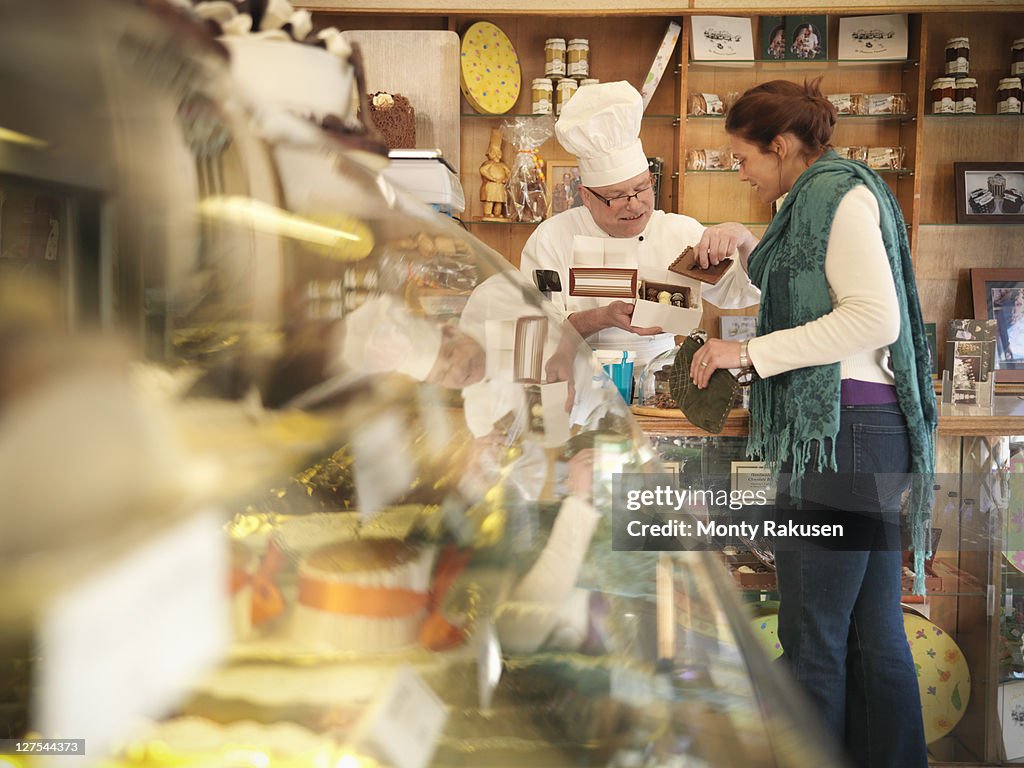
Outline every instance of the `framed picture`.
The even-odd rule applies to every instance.
[[[1005,752],[1007,760],[1017,760],[1024,757],[1024,680],[1012,680],[999,684],[998,708],[1001,724]]]
[[[994,320],[996,325],[995,374],[997,382],[1024,382],[1024,268],[980,269],[971,269],[971,280],[975,318]]]
[[[574,161],[551,160],[547,162],[546,177],[547,192],[551,216],[582,205],[581,184],[578,167]]]
[[[983,163],[959,162],[954,164],[956,223],[1024,223],[1024,162],[987,162]]]

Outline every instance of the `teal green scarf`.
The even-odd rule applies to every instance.
[[[934,432],[937,421],[928,348],[919,304],[907,234],[901,210],[888,185],[863,164],[839,158],[831,149],[800,175],[749,260],[750,277],[762,292],[757,327],[758,336],[808,323],[832,311],[824,264],[830,230],[840,199],[857,184],[865,184],[879,203],[881,231],[897,291],[901,322],[899,338],[889,347],[899,405],[907,421],[911,451],[911,492],[909,510],[915,556],[915,594],[924,593],[924,559],[931,556],[929,529],[934,477]],[[840,364],[800,368],[753,383],[750,400],[751,422],[748,453],[765,461],[776,472],[785,460],[793,461],[793,492],[798,495],[800,479],[810,466],[813,471],[836,470],[835,443],[840,417]]]

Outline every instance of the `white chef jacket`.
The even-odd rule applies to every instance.
[[[569,269],[572,265],[574,236],[611,237],[597,225],[587,208],[580,206],[561,213],[541,223],[527,242],[522,253],[520,269],[530,281],[535,281],[535,269],[557,270],[563,291],[552,294],[552,302],[565,315],[609,304],[613,299],[569,296]],[[665,269],[676,259],[685,247],[696,245],[706,228],[696,220],[684,215],[654,211],[643,233],[638,236],[638,266]],[[607,328],[588,338],[590,345],[596,349],[636,351],[635,375],[655,356],[674,347],[674,334],[665,333],[654,336],[640,336],[618,328]],[[716,286],[702,286],[702,298],[721,308],[740,308],[759,303],[759,293],[746,276],[737,261]]]

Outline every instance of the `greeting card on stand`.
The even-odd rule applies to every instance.
[[[724,340],[737,341],[749,340],[756,336],[756,328],[757,318],[749,316],[722,316],[720,319],[720,327],[721,337]]]
[[[827,32],[827,15],[787,15],[785,19],[786,39],[786,59],[795,60],[824,60],[828,58]]]
[[[954,319],[948,322],[946,349],[947,353],[946,370],[953,372],[952,361],[959,354],[978,358],[979,362],[978,375],[982,377],[977,381],[986,381],[994,368],[994,359],[996,332],[996,320]],[[972,345],[967,342],[978,342]]]
[[[838,50],[838,58],[842,60],[898,60],[907,58],[909,41],[907,13],[871,16],[847,17],[839,19]]]
[[[786,58],[786,28],[784,16],[759,16],[760,31],[759,36],[760,43],[757,54],[758,59],[775,60],[781,60]]]
[[[959,405],[988,405],[992,388],[990,381],[994,362],[996,329],[995,320],[955,319],[949,322],[947,333],[946,352],[946,363],[943,388],[943,401]],[[947,384],[950,385],[947,397]]]
[[[754,58],[754,50],[751,19],[743,17],[707,16],[695,16],[691,18],[692,38],[692,61],[742,61],[751,62]]]

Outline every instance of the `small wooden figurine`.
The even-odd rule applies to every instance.
[[[483,181],[480,190],[480,199],[483,204],[483,220],[502,221],[507,219],[507,196],[506,185],[510,177],[510,169],[501,159],[502,151],[501,147],[502,139],[500,128],[492,128],[487,154],[488,160],[482,164],[479,171]]]

